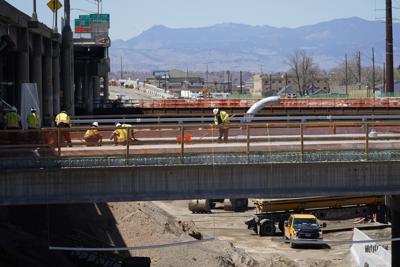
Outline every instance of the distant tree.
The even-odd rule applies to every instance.
[[[375,77],[373,76],[373,72],[372,63],[368,66],[361,66],[358,57],[358,50],[352,57],[348,59],[347,66],[347,85],[354,85],[358,84],[361,86],[367,86],[372,88],[374,78],[375,78],[375,85],[377,87],[383,83],[383,69],[381,66],[375,65]],[[344,59],[339,65],[331,70],[330,73],[332,73],[331,80],[332,78],[332,83],[338,85],[342,86],[346,85],[346,65]],[[359,79],[359,68],[361,68],[361,82]]]
[[[298,88],[299,95],[304,95],[306,90],[309,86],[314,84],[316,78],[320,72],[319,68],[314,61],[314,59],[309,55],[308,55],[306,51],[301,49],[295,51],[292,55],[287,56],[286,64],[290,67],[289,74],[295,75],[295,82]]]

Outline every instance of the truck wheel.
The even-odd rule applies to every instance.
[[[233,211],[238,212],[245,211],[247,208],[247,199],[225,199],[224,204],[224,210],[229,211]]]
[[[275,226],[273,222],[267,220],[263,220],[260,222],[259,231],[259,235],[262,236],[266,236],[270,235],[271,236],[275,234]]]

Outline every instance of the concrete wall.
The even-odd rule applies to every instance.
[[[400,194],[400,180],[398,176],[400,172],[400,164],[396,162],[336,162],[334,163],[278,163],[266,164],[204,165],[150,166],[95,168],[78,168],[17,170],[3,170],[0,174],[0,205],[42,203],[102,202],[111,201],[171,200],[176,199],[246,197],[290,197],[306,195],[387,194]]]

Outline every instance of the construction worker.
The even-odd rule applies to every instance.
[[[123,128],[131,128],[130,135],[130,140],[133,141],[137,141],[137,140],[134,135],[134,131],[132,127],[134,127],[130,124],[125,124],[125,123],[120,126]]]
[[[98,145],[100,146],[102,142],[102,135],[99,133],[98,128],[99,125],[98,122],[93,122],[90,128],[85,132],[84,139],[87,143],[88,146],[94,146]]]
[[[21,120],[19,114],[17,113],[17,109],[14,105],[6,114],[5,116],[6,126],[7,129],[20,129],[22,125],[21,124]]]
[[[116,125],[117,129],[113,131],[110,137],[110,140],[113,140],[115,145],[119,145],[117,144],[120,143],[126,144],[127,140],[127,135],[128,137],[127,130],[122,128],[122,124],[120,123],[116,123]]]
[[[71,126],[71,121],[69,116],[66,111],[62,110],[55,118],[55,122],[57,127],[60,128],[70,128]],[[71,137],[70,136],[70,132],[68,130],[62,131],[61,130],[61,134],[62,140],[60,140],[62,144],[64,141],[68,141],[67,142],[70,147],[72,147]]]
[[[221,111],[217,108],[215,108],[214,110],[213,108],[214,119],[214,123],[219,129],[219,135],[218,142],[220,142],[222,141],[222,137],[224,137],[224,142],[226,143],[228,142],[229,126],[229,115],[227,112],[223,111]]]
[[[40,127],[40,118],[38,114],[37,115],[37,111],[35,108],[31,108],[30,112],[27,117],[27,121],[28,127],[29,130],[39,129]],[[29,141],[30,140],[35,143],[37,143],[39,134],[38,131],[29,131]]]
[[[22,128],[21,121],[19,114],[17,113],[17,109],[14,105],[5,115],[6,127],[7,130],[16,130]],[[8,138],[11,143],[13,144],[17,143],[17,142],[19,138],[19,133],[17,132],[9,132],[8,134]]]

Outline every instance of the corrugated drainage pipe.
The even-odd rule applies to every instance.
[[[269,97],[262,99],[251,106],[244,116],[243,121],[248,123],[251,122],[252,119],[255,114],[260,110],[266,106],[280,103],[280,96],[273,96]]]

